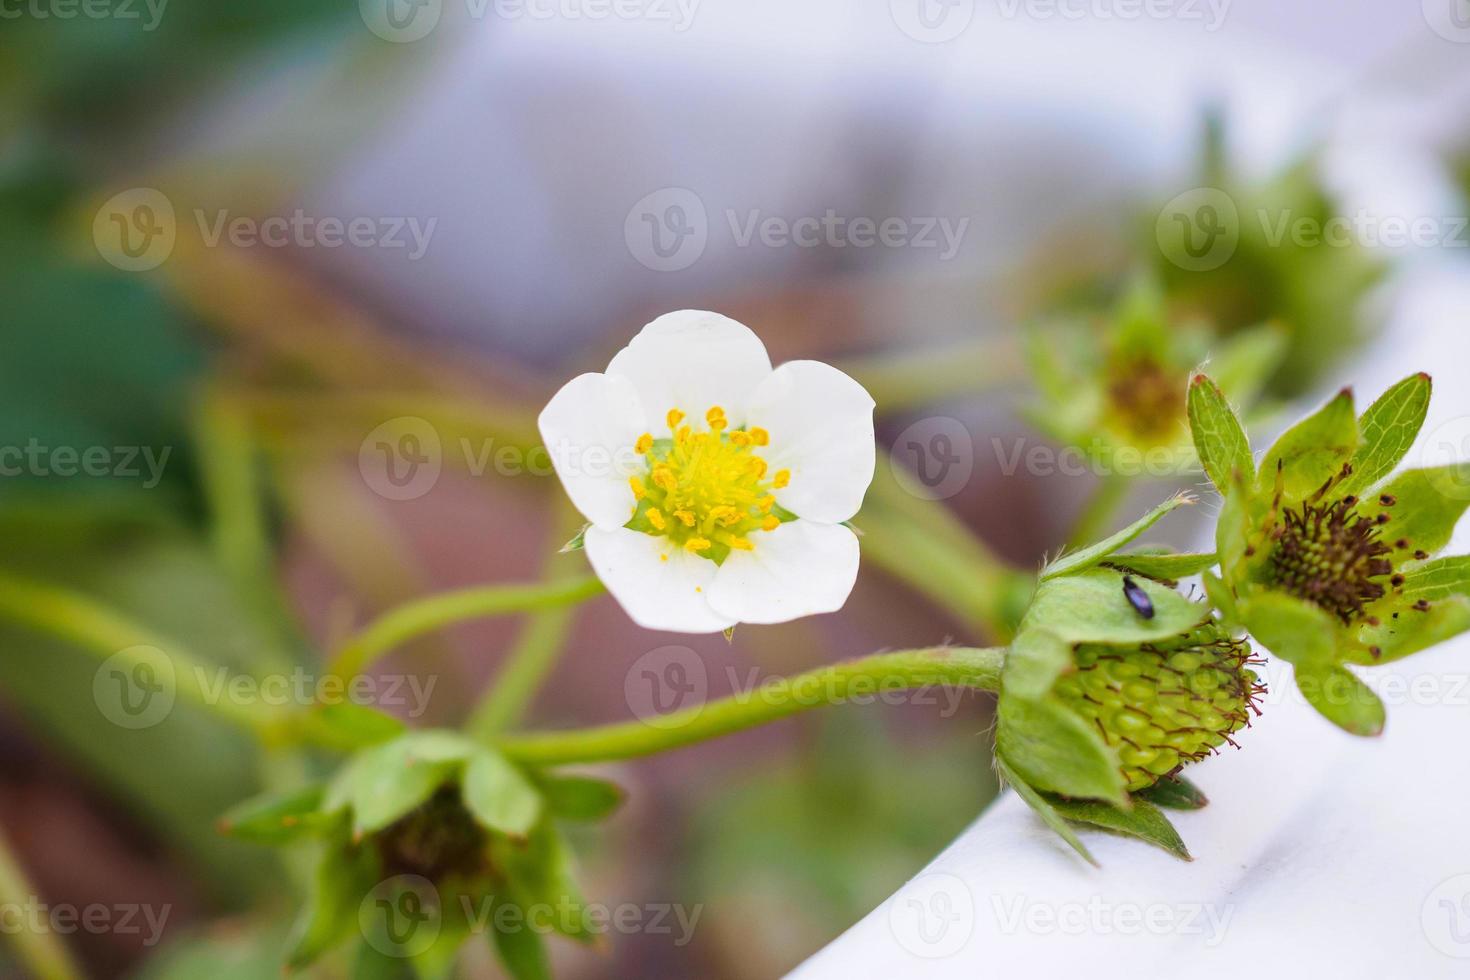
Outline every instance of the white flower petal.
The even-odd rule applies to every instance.
[[[654,425],[662,428],[662,420],[670,408],[678,408],[693,419],[702,419],[710,407],[721,406],[733,427],[743,425],[747,402],[757,386],[771,373],[770,360],[762,342],[749,328],[718,313],[684,310],[663,315],[645,326],[609,363],[607,374],[624,376],[633,382]]]
[[[790,484],[773,492],[779,504],[804,519],[829,524],[842,523],[857,513],[874,475],[875,453],[872,397],[859,383],[832,366],[816,361],[791,361],[774,370],[753,394],[747,417],[748,425],[767,429],[771,441],[764,455],[773,473],[784,468],[790,471]]]
[[[779,623],[809,615],[836,611],[844,605],[854,585],[859,565],[859,547],[856,535],[846,526],[818,524],[803,520],[789,521],[772,531],[752,534],[753,551],[733,551],[719,568],[709,593],[709,604],[721,614],[741,622],[759,624]]]
[[[588,520],[599,527],[618,528],[631,518],[636,503],[628,479],[643,468],[632,446],[648,425],[634,386],[626,378],[590,373],[575,377],[558,391],[538,417],[538,427],[554,468],[574,505]]]
[[[712,561],[693,555],[661,538],[623,528],[608,530],[595,527],[586,531],[585,550],[595,572],[632,620],[645,629],[689,633],[715,633],[735,625],[736,620],[717,613],[706,600],[718,568]]]

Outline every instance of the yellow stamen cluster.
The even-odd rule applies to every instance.
[[[629,527],[668,539],[672,545],[721,563],[732,550],[753,550],[752,533],[777,529],[781,523],[771,491],[789,485],[790,471],[783,469],[768,476],[768,464],[755,450],[769,445],[769,433],[760,427],[732,430],[724,409],[714,405],[703,416],[707,429],[696,433],[679,409],[670,409],[665,418],[670,435],[658,439],[646,432],[635,442],[635,451],[645,458],[647,473],[629,480],[637,504]]]

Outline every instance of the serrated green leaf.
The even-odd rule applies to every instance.
[[[1042,581],[1076,573],[1096,565],[1139,537],[1166,515],[1180,506],[1194,503],[1193,498],[1186,494],[1178,494],[1153,509],[1143,517],[1129,526],[1098,543],[1068,555],[1060,557],[1046,566],[1040,576]]]
[[[219,821],[220,832],[236,838],[262,844],[282,844],[307,836],[319,830],[330,819],[318,809],[325,793],[322,786],[310,786],[288,792],[267,794],[245,801],[226,813]]]
[[[626,792],[618,785],[609,781],[582,775],[553,775],[543,777],[539,782],[540,790],[552,815],[559,819],[577,822],[595,822],[605,819],[618,809],[626,799]]]
[[[1359,505],[1359,511],[1370,517],[1387,512],[1389,519],[1380,532],[1381,539],[1395,548],[1393,558],[1396,564],[1412,560],[1417,550],[1433,555],[1449,543],[1456,525],[1470,504],[1470,463],[1404,471],[1392,479],[1378,494]],[[1381,502],[1385,495],[1395,501],[1390,507]],[[1406,541],[1406,547],[1398,548],[1398,541]]]
[[[513,919],[517,927],[504,930],[492,929],[492,939],[499,958],[512,980],[551,980],[551,971],[542,936],[525,924],[526,916],[523,908],[520,914]],[[497,899],[497,912],[500,905],[515,904]]]
[[[1160,807],[1183,810],[1194,810],[1203,808],[1209,801],[1205,794],[1187,779],[1178,775],[1162,777],[1153,785],[1133,794],[1135,801],[1144,800]]]
[[[1211,610],[1202,603],[1191,601],[1176,591],[1150,579],[1140,579],[1136,583],[1150,598],[1156,612],[1152,620],[1142,617],[1123,594],[1123,573],[1109,568],[1095,568],[1079,574],[1052,579],[1039,588],[1025,616],[1021,630],[1044,629],[1071,643],[1090,642],[1108,644],[1121,644],[1153,642],[1186,632],[1210,618]]]
[[[1338,623],[1331,615],[1314,604],[1283,593],[1260,591],[1240,600],[1237,606],[1242,625],[1259,644],[1284,660],[1299,666],[1330,665],[1340,659],[1337,647]]]
[[[1218,563],[1217,555],[1213,553],[1141,554],[1113,554],[1104,564],[1108,567],[1129,571],[1139,575],[1157,580],[1174,581],[1205,571]]]
[[[1362,443],[1352,459],[1354,473],[1342,486],[1343,494],[1356,493],[1373,486],[1392,472],[1408,453],[1425,420],[1432,393],[1432,384],[1429,375],[1421,373],[1407,378],[1390,388],[1365,411],[1358,423]]]
[[[1037,700],[1003,694],[999,700],[997,712],[996,751],[1019,776],[1035,788],[1070,796],[1104,799],[1126,804],[1125,784],[1116,755],[1089,724],[1051,697]]]
[[[1368,737],[1376,736],[1382,733],[1386,716],[1384,705],[1375,693],[1347,669],[1337,665],[1299,667],[1294,677],[1304,697],[1316,710],[1330,721],[1351,734]]]
[[[1279,470],[1284,497],[1289,500],[1301,500],[1314,493],[1329,480],[1340,474],[1342,467],[1353,459],[1361,443],[1351,389],[1343,389],[1320,409],[1299,422],[1281,435],[1265,454],[1257,480],[1258,492],[1269,492],[1275,485]]]
[[[1147,801],[1134,797],[1132,806],[1126,810],[1101,802],[1048,797],[1048,801],[1062,817],[1071,821],[1086,824],[1112,832],[1138,839],[1158,847],[1185,861],[1191,861],[1192,857],[1171,822],[1158,807]]]
[[[1221,495],[1228,493],[1236,472],[1247,482],[1254,480],[1255,470],[1248,439],[1239,421],[1218,386],[1207,375],[1195,375],[1190,385],[1187,398],[1189,424],[1198,456],[1205,471]]]
[[[290,968],[299,969],[311,964],[326,951],[357,931],[358,914],[361,901],[376,884],[379,868],[376,857],[370,848],[353,846],[336,839],[324,849],[314,876],[311,893],[298,918],[291,940],[287,963]]]
[[[462,783],[463,800],[466,806],[481,824],[491,830],[518,837],[525,837],[537,823],[543,807],[539,793],[523,773],[498,753],[484,748],[472,756],[466,768]]]
[[[1056,833],[1085,860],[1095,866],[1099,865],[1070,826],[1041,794],[1030,786],[1008,766],[1002,757],[998,756],[994,759],[996,767],[1001,777],[1050,829]]]

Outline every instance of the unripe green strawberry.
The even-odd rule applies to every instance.
[[[1176,640],[1127,648],[1083,644],[1074,650],[1075,669],[1057,680],[1053,692],[1072,710],[1094,725],[1118,755],[1128,791],[1141,790],[1190,763],[1201,759],[1231,739],[1232,734],[1249,723],[1255,695],[1263,690],[1247,664],[1252,663],[1249,645],[1232,639],[1215,626],[1206,626]]]

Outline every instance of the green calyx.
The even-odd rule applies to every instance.
[[[1074,713],[1095,727],[1116,755],[1127,791],[1142,790],[1217,750],[1250,721],[1256,695],[1263,690],[1247,665],[1253,662],[1250,647],[1211,624],[1178,639],[1131,648],[1083,645],[1074,650],[1075,669],[1057,680],[1053,693]]]

